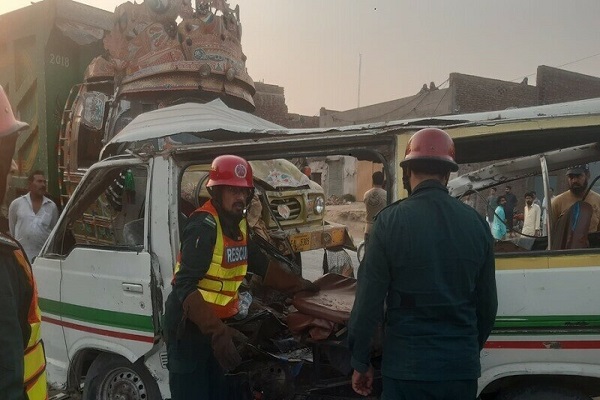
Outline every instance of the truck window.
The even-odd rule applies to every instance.
[[[97,246],[101,247],[141,249],[144,244],[144,234],[145,230],[144,215],[147,180],[147,170],[145,166],[128,166],[92,171],[96,176],[87,179],[72,204],[66,211],[65,219],[62,221],[54,241],[49,248],[52,252],[65,255],[75,246]]]

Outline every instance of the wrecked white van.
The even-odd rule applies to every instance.
[[[283,158],[345,155],[380,164],[389,183],[388,192],[392,200],[402,198],[400,162],[410,135],[425,125],[444,127],[455,139],[458,164],[511,160],[517,157],[536,155],[536,172],[586,160],[599,159],[596,145],[588,145],[582,159],[574,149],[567,161],[553,157],[552,151],[597,142],[600,125],[600,99],[569,104],[473,115],[463,115],[331,129],[288,130],[218,104],[185,104],[141,114],[105,147],[105,159],[91,167],[72,196],[34,266],[39,287],[49,382],[55,386],[83,391],[84,398],[169,399],[165,347],[160,333],[163,303],[169,293],[181,227],[185,220],[182,203],[182,179],[188,171],[201,171],[216,155],[233,153],[254,161]],[[600,394],[600,247],[554,250],[543,246],[524,251],[506,251],[496,253],[499,310],[495,328],[483,351],[479,393],[482,399],[587,399]],[[322,347],[305,346],[302,355],[284,356],[283,348],[269,360],[251,365],[258,372],[251,377],[270,390],[270,399],[306,398],[317,389],[347,386],[349,375],[341,373],[331,379],[329,368],[318,368]],[[477,182],[485,178],[495,179],[490,186],[508,181],[504,174],[492,174],[458,178],[450,187],[455,195],[483,188]],[[300,370],[309,367],[314,381],[302,382]],[[122,182],[123,191],[114,198],[114,182]],[[340,345],[338,336],[327,343]],[[339,398],[352,398],[351,391]]]

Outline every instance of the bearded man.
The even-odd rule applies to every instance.
[[[593,209],[590,222],[589,233],[600,231],[600,195],[592,190],[583,198],[588,188],[590,175],[589,166],[586,164],[571,167],[566,173],[569,189],[552,199],[551,203],[552,221],[555,224],[559,217],[569,210],[572,205],[578,201],[582,200],[586,203],[590,204]]]

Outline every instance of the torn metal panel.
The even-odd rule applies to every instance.
[[[530,176],[537,175],[541,173],[540,157],[545,156],[549,171],[562,169],[575,164],[585,163],[600,160],[600,143],[594,143],[586,145],[574,147],[503,161],[463,175],[449,181],[448,188],[451,195],[455,197],[459,197],[472,190],[477,191]]]

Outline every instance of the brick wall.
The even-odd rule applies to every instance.
[[[267,84],[260,82],[255,82],[256,93],[254,98],[256,109],[254,114],[264,119],[288,128],[311,128],[319,126],[319,116],[307,116],[296,114],[292,114],[288,112],[288,108],[285,101],[284,88],[277,85]]]
[[[537,75],[536,84],[538,89],[539,105],[549,104],[600,97],[600,78],[546,66],[539,66],[537,69]]]
[[[517,108],[537,105],[538,97],[536,87],[523,83],[517,83],[457,73],[451,73],[449,79],[449,86],[452,91],[453,105],[453,114],[457,114]]]

